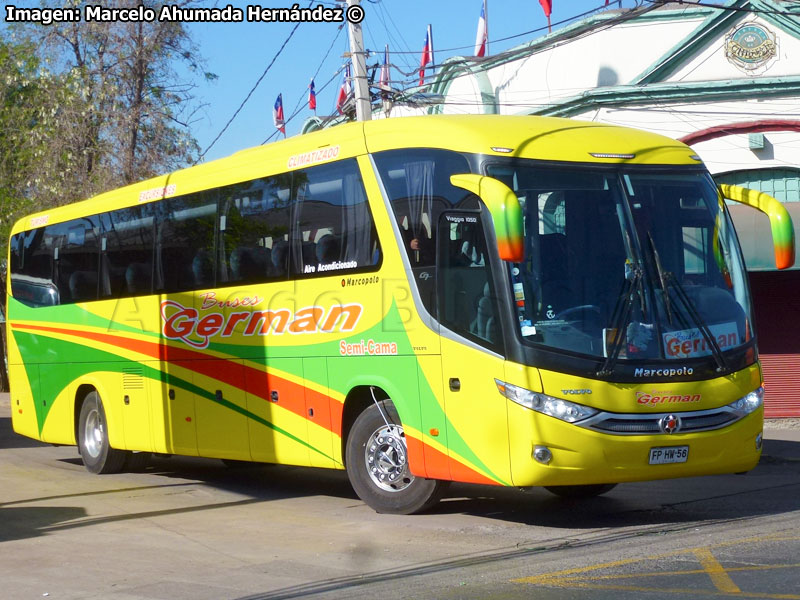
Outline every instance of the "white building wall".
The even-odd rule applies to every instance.
[[[604,88],[612,92],[619,86],[647,90],[647,85],[630,87],[645,73],[675,52],[681,42],[696,34],[713,12],[688,9],[652,11],[635,20],[609,27],[599,22],[595,28],[572,39],[561,39],[563,34],[558,32],[539,42],[540,50],[485,70],[480,64],[470,61],[471,70],[455,66],[443,90],[445,102],[438,110],[447,114],[494,112],[505,114],[532,114]],[[800,39],[756,15],[749,15],[741,22],[755,22],[777,35],[778,57],[756,73],[748,73],[733,65],[725,55],[725,38],[737,25],[732,25],[694,54],[679,57],[685,62],[663,81],[652,85],[673,88],[673,99],[647,104],[631,103],[588,109],[571,117],[649,130],[676,139],[710,128],[736,123],[780,119],[800,122],[800,96],[777,98],[758,98],[745,90],[739,100],[712,101],[694,100],[690,91],[681,92],[681,84],[714,86],[719,81],[756,82],[761,78],[799,77],[800,73]],[[800,167],[800,132],[766,132],[766,150],[750,150],[748,134],[730,135],[693,146],[713,174],[746,169]],[[423,114],[427,109],[394,105],[391,117]]]
[[[725,36],[718,37],[711,45],[704,49],[687,64],[672,75],[666,80],[677,82],[706,81],[745,78],[754,76],[769,77],[775,77],[797,75],[800,69],[800,41],[790,35],[783,32],[770,23],[759,17],[749,17],[744,22],[758,24],[775,34],[778,48],[778,56],[764,69],[758,69],[756,73],[750,75],[735,66],[726,58],[725,47]]]
[[[489,78],[498,98],[502,114],[515,114],[552,105],[591,89],[630,83],[669,50],[677,41],[688,35],[700,25],[702,18],[677,21],[661,21],[631,22],[611,28],[597,30],[571,41],[559,42],[555,46],[526,58],[499,66],[489,71]]]

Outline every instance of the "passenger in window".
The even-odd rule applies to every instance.
[[[427,234],[423,226],[418,227],[419,231],[415,232],[413,227],[408,226],[410,222],[408,215],[400,219],[400,229],[412,266],[424,266],[433,265],[435,261],[435,242]],[[405,222],[406,227],[402,226]]]

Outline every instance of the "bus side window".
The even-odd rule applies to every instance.
[[[297,276],[316,274],[322,276],[349,271],[374,267],[380,263],[380,248],[378,244],[377,235],[356,161],[349,159],[293,173],[296,181],[297,197],[294,207],[292,241],[292,273]]]
[[[288,239],[289,215],[291,209],[290,186],[290,174],[282,174],[221,188],[220,213],[220,227],[217,283],[256,283],[273,279],[287,278],[286,268],[280,266],[283,260],[289,256],[281,250],[282,242]]]
[[[496,299],[486,258],[486,243],[479,212],[446,212],[441,215],[438,228],[438,271],[437,275],[439,319],[441,323],[453,331],[481,345],[500,351],[501,340]]]
[[[158,221],[155,254],[155,269],[154,288],[159,291],[172,292],[195,290],[214,286],[215,272],[214,256],[217,206],[215,190],[186,196],[167,199],[158,204]]]
[[[60,298],[57,286],[53,280],[53,251],[46,242],[44,228],[37,229],[17,234],[12,238],[11,249],[10,275],[12,296],[17,300],[31,307],[60,305]]]
[[[379,152],[373,155],[384,188],[388,197],[400,236],[399,243],[412,271],[411,279],[417,289],[422,303],[431,315],[435,315],[437,310],[435,270],[439,215],[445,210],[456,207],[464,208],[463,203],[473,194],[450,184],[450,175],[472,172],[469,160],[463,155],[451,151],[426,148],[412,148]]]
[[[45,227],[45,240],[49,238],[53,254],[53,281],[57,286],[62,303],[71,303],[96,300],[98,295],[99,248],[98,243],[100,228],[99,219],[96,215]]]
[[[102,215],[103,225],[103,242],[101,246],[101,297],[123,297],[141,294],[149,294],[152,290],[152,277],[154,230],[153,209],[151,203],[139,206],[121,209]]]

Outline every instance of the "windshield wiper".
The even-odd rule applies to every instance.
[[[653,260],[662,288],[665,308],[670,325],[673,325],[673,316],[669,291],[670,286],[674,289],[678,298],[684,306],[688,314],[703,336],[710,349],[717,366],[717,372],[729,372],[730,368],[719,345],[704,320],[697,311],[682,285],[677,279],[672,272],[663,270],[659,255],[652,236],[648,233]]]
[[[677,296],[684,306],[687,312],[702,334],[712,353],[713,358],[717,364],[717,372],[722,373],[730,372],[730,367],[717,341],[714,337],[705,321],[697,311],[691,299],[686,292],[682,285],[671,272],[665,272],[665,279],[667,284],[675,290]],[[665,295],[669,295],[668,289],[664,289]]]
[[[626,285],[624,291],[617,303],[614,310],[611,322],[612,326],[611,330],[615,332],[614,343],[611,350],[601,368],[597,373],[598,378],[613,374],[614,367],[621,351],[623,344],[627,339],[627,331],[622,331],[627,328],[634,301],[638,293],[641,297],[642,290],[638,289],[642,279],[643,273],[641,266],[632,266],[630,276],[625,277]]]
[[[673,315],[670,298],[667,289],[667,283],[664,271],[660,260],[660,256],[657,250],[651,233],[648,231],[648,239],[651,247],[651,251],[654,259],[655,266],[664,295],[664,304],[669,324],[673,326]]]

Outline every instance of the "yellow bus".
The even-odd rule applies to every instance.
[[[24,218],[12,230],[9,253],[8,330],[13,426],[16,432],[48,443],[77,445],[89,472],[111,473],[136,467],[154,453],[344,469],[360,499],[379,512],[410,513],[426,510],[440,499],[449,481],[518,487],[542,486],[562,496],[594,496],[622,482],[747,471],[758,463],[762,444],[763,392],[745,267],[723,196],[760,208],[772,218],[777,261],[785,268],[793,259],[793,230],[779,202],[738,188],[717,189],[700,159],[686,145],[657,135],[594,123],[535,117],[433,116],[352,123],[260,147]]]

